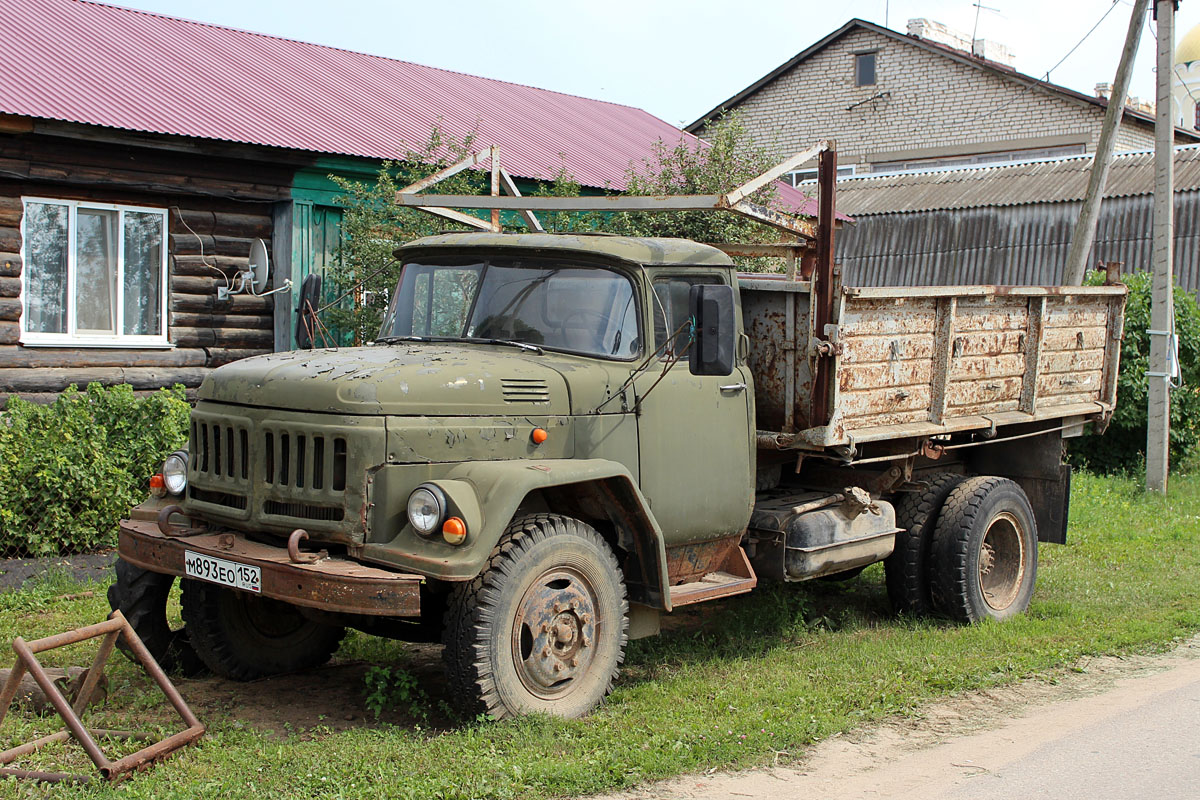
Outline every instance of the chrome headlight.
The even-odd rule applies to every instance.
[[[407,513],[409,521],[416,532],[423,536],[430,536],[435,533],[442,522],[446,508],[446,501],[444,493],[437,487],[431,484],[422,484],[411,493],[407,505]]]
[[[164,462],[161,470],[166,490],[173,495],[183,495],[187,485],[188,452],[184,450],[179,450],[168,456]]]

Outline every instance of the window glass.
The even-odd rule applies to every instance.
[[[123,333],[133,335],[153,335],[162,331],[162,250],[164,238],[162,214],[129,211],[124,214],[124,277],[123,286],[124,302]]]
[[[703,284],[723,284],[722,280],[716,275],[672,275],[655,277],[653,287],[657,301],[653,310],[655,334],[655,346],[661,358],[668,358],[683,354],[689,340],[688,331],[690,290],[692,286]]]
[[[875,85],[876,81],[876,53],[873,52],[869,53],[863,53],[855,55],[855,86],[861,86]]]
[[[25,330],[43,333],[68,333],[68,280],[69,206],[41,203],[30,203],[25,207],[24,228],[24,239],[26,251]]]
[[[115,319],[116,307],[114,300],[116,275],[117,245],[115,234],[117,211],[80,208],[77,213],[76,260],[76,330],[82,333],[116,333]]]
[[[432,265],[410,263],[405,267],[381,337],[408,336],[459,339],[498,339],[594,355],[633,358],[640,352],[637,304],[631,280],[609,269],[558,264],[550,261],[520,262],[503,260],[489,263]]]

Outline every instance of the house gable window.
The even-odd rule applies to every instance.
[[[855,60],[854,64],[855,74],[855,86],[862,87],[876,84],[876,51],[855,54]]]
[[[28,197],[23,199],[22,239],[23,243],[21,341],[22,345],[137,347],[168,347],[166,318],[167,282],[167,211],[161,209]]]

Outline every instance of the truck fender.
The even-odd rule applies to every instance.
[[[629,550],[632,562],[626,561],[626,579],[631,601],[670,612],[670,597],[665,545],[662,533],[650,510],[648,503],[625,465],[606,459],[570,459],[466,462],[455,466],[445,477],[451,480],[459,480],[473,485],[482,513],[482,527],[476,540],[476,549],[484,559],[498,541],[511,520],[531,493],[551,489],[567,491],[577,499],[594,499],[617,531],[621,544]]]

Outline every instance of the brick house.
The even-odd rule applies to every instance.
[[[796,152],[819,138],[834,138],[838,144],[840,175],[887,172],[1019,161],[1075,155],[1095,151],[1108,101],[1103,97],[1090,96],[1020,73],[1006,63],[1012,56],[994,42],[971,39],[927,20],[911,20],[908,35],[854,18],[685,128],[703,137],[706,122],[723,111],[737,109],[757,143],[780,153]],[[1127,106],[1115,143],[1118,152],[1153,148],[1153,115]],[[1200,141],[1198,132],[1177,128],[1177,143],[1184,144]],[[796,181],[809,177],[806,170],[799,172]]]

